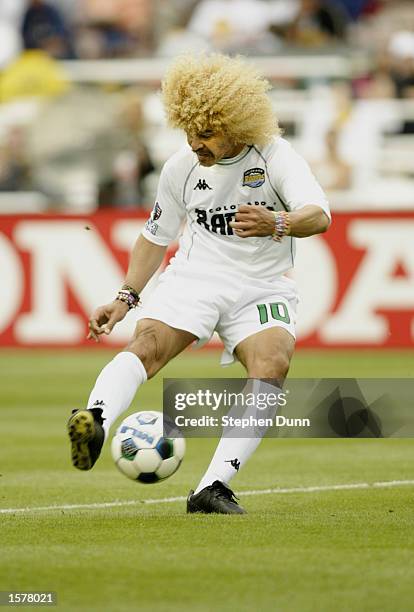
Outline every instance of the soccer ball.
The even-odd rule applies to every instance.
[[[136,412],[129,416],[121,423],[112,440],[111,450],[114,461],[119,470],[129,478],[138,482],[150,484],[168,478],[178,469],[185,454],[185,441],[183,437],[163,437],[163,413],[155,411]]]

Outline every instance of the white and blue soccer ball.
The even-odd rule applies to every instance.
[[[111,450],[114,461],[119,470],[127,477],[138,482],[149,484],[166,479],[176,472],[182,461],[185,453],[185,441],[183,437],[164,437],[163,426],[163,413],[156,411],[143,411],[128,416],[118,428],[112,440]]]

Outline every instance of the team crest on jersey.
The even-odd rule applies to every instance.
[[[151,217],[153,221],[157,221],[161,216],[162,212],[162,210],[158,202],[157,201],[152,212]]]
[[[265,171],[261,168],[256,167],[245,171],[243,177],[243,186],[248,186],[252,188],[257,188],[264,184],[265,180]]]

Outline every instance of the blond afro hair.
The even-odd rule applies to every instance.
[[[238,143],[263,145],[269,142],[272,137],[280,133],[277,120],[267,93],[271,85],[249,64],[241,57],[232,58],[219,54],[198,56],[185,55],[178,58],[169,69],[162,84],[163,101],[169,124],[173,127],[180,128],[191,134],[200,134],[207,130],[224,133]]]

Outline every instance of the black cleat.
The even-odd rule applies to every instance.
[[[216,480],[213,484],[202,489],[199,493],[195,495],[193,490],[190,491],[187,500],[187,513],[209,513],[232,514],[244,514],[247,512],[237,503],[237,499],[231,489],[221,481]]]
[[[78,469],[83,470],[89,470],[92,468],[99,456],[104,442],[104,434],[102,414],[102,409],[93,409],[89,410],[74,410],[71,417],[69,418],[67,427],[71,445],[72,464]]]

